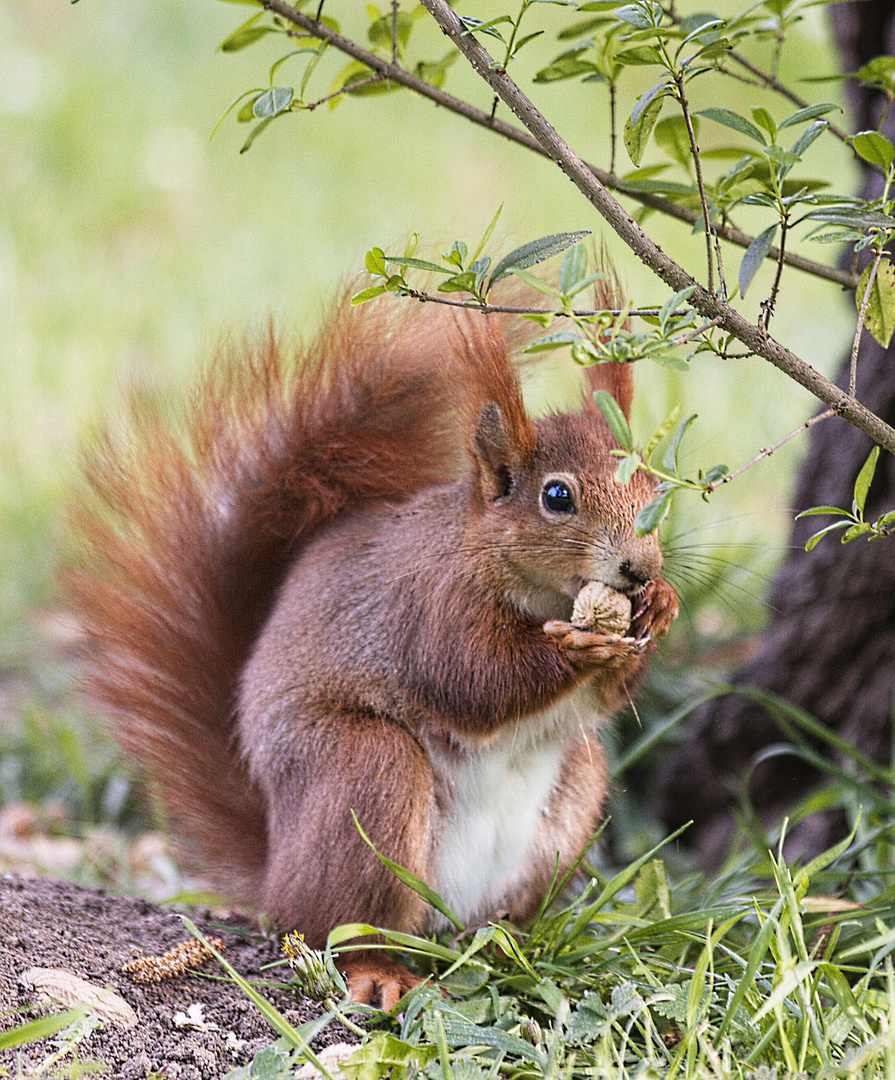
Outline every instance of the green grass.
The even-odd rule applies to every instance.
[[[665,842],[614,874],[585,865],[585,886],[575,899],[541,915],[526,932],[496,924],[437,942],[390,934],[401,955],[437,981],[409,993],[396,1016],[375,1018],[356,1058],[340,1067],[349,1080],[377,1080],[396,1067],[401,1077],[424,1073],[428,1080],[483,1080],[487,1077],[708,1078],[715,1080],[769,1080],[786,1077],[889,1079],[895,1075],[895,976],[891,957],[895,944],[891,913],[895,888],[891,866],[893,823],[890,809],[854,818],[852,835],[803,866],[784,859],[785,824],[779,831],[772,851],[748,846],[712,878],[669,872],[663,857]],[[263,1059],[264,1075],[285,1076],[311,1031],[288,1032]],[[370,1016],[366,1009],[330,999],[331,1012],[318,1025],[346,1012]],[[260,1065],[231,1071],[231,1080],[261,1075]],[[866,796],[865,781],[856,780],[845,802]],[[333,943],[358,935],[354,927],[333,932]]]

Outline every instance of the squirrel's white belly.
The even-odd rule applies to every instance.
[[[505,729],[484,746],[456,748],[449,754],[432,747],[432,760],[445,794],[445,814],[434,859],[435,879],[433,886],[453,912],[465,923],[482,922],[494,914],[527,878],[526,865],[535,836],[549,808],[551,797],[560,777],[566,747],[582,725],[574,694],[561,704]],[[434,918],[432,928],[439,928],[442,920]]]

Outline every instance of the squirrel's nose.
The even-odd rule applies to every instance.
[[[638,590],[657,577],[661,573],[662,561],[661,556],[658,551],[648,550],[626,557],[619,566],[619,572],[623,580],[630,585],[631,590]]]

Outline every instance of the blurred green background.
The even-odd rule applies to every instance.
[[[62,508],[76,467],[77,448],[98,416],[114,413],[127,386],[174,387],[183,383],[223,329],[263,323],[269,315],[298,332],[314,328],[335,287],[363,266],[363,253],[373,245],[395,248],[417,230],[425,247],[443,251],[457,237],[474,245],[501,203],[505,205],[494,243],[501,251],[553,231],[588,228],[605,244],[634,303],[662,303],[668,294],[615,239],[556,167],[403,91],[284,117],[240,156],[247,129],[231,116],[209,142],[217,119],[240,92],[266,84],[268,66],[286,50],[270,37],[240,54],[222,55],[216,45],[252,11],[212,0],[80,0],[0,0],[0,755],[0,806],[51,799],[58,820],[39,809],[40,829],[79,835],[129,817],[131,792],[115,757],[72,700],[67,659],[71,630],[57,614],[53,582]],[[787,539],[787,499],[802,444],[795,443],[714,496],[711,506],[681,496],[668,532],[699,546],[693,563],[705,580],[685,594],[685,616],[667,648],[666,676],[684,690],[691,684],[693,659],[762,626],[765,582]],[[701,415],[688,452],[691,466],[740,465],[812,412],[809,395],[759,360],[716,363],[699,359],[688,376],[653,367],[640,371],[634,430],[647,435],[675,402]],[[835,287],[790,270],[785,277],[772,332],[826,374],[834,371],[855,329],[852,302]],[[549,29],[512,71],[582,155],[605,167],[610,157],[605,89],[576,83],[531,87],[530,76],[561,50],[555,35],[564,13],[544,5],[530,18]],[[809,10],[781,70],[785,81],[837,70],[822,14]],[[702,274],[705,244],[684,227],[653,217],[647,227],[669,252]],[[701,100],[694,84],[694,106],[765,104],[778,119],[794,110],[771,95],[739,84],[705,82],[715,98]],[[856,186],[849,154],[832,139],[820,139],[809,156],[844,191]],[[450,71],[446,88],[490,109],[490,97],[458,61]],[[335,0],[326,9],[349,32],[363,33],[369,19],[363,5]],[[427,26],[416,32],[414,58],[437,59],[446,50],[440,33]],[[740,307],[754,318],[769,289],[774,267],[767,264]],[[652,80],[649,71],[627,75],[622,90],[627,109]],[[322,96],[345,62],[329,55],[316,82]],[[728,280],[735,281],[741,252],[725,249]],[[832,248],[806,244],[800,249],[814,259],[833,258]],[[757,211],[739,223],[754,232],[770,223]],[[702,147],[731,140],[703,129]],[[546,402],[560,392],[541,382],[537,394]],[[468,12],[487,17],[490,5],[467,3]],[[662,157],[653,147],[643,164]],[[620,149],[619,172],[630,167]]]

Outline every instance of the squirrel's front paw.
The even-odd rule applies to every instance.
[[[679,611],[678,599],[675,590],[664,579],[657,579],[649,582],[635,600],[633,606],[634,614],[631,625],[630,634],[639,640],[655,639],[666,635],[672,621],[678,617]]]
[[[554,640],[560,649],[573,664],[582,667],[603,667],[611,670],[619,668],[644,653],[648,644],[648,638],[637,639],[632,636],[622,638],[597,632],[579,629],[568,622],[553,620],[544,625],[544,632]]]

